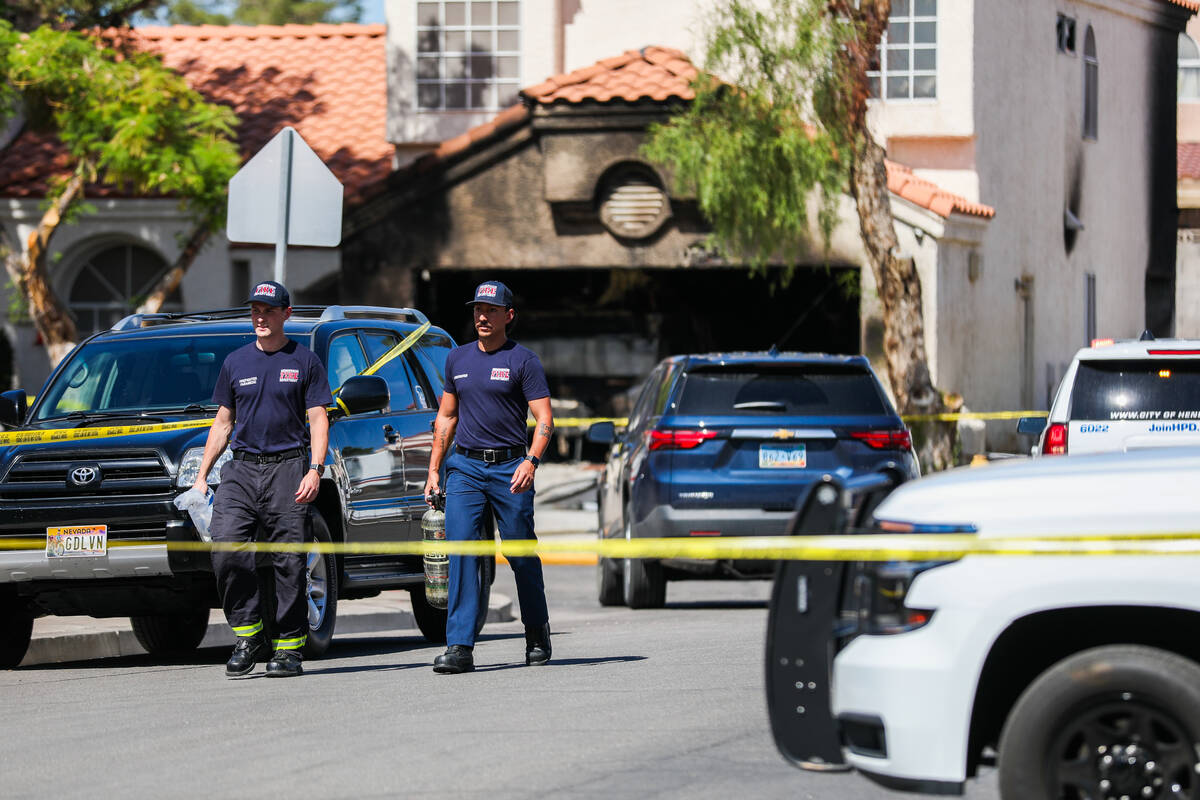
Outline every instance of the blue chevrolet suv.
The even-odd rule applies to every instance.
[[[909,434],[865,357],[773,352],[675,355],[660,362],[644,381],[624,431],[619,434],[611,422],[596,423],[587,431],[590,441],[611,444],[600,492],[599,533],[602,538],[712,537],[784,534],[803,488],[829,472],[844,477],[888,468],[914,479],[920,472]],[[704,561],[601,558],[598,565],[599,603],[649,609],[664,606],[667,580],[694,578],[770,578],[775,565],[761,560]]]

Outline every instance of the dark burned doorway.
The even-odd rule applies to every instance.
[[[597,414],[623,414],[627,394],[661,358],[671,354],[721,351],[790,350],[847,354],[859,353],[859,272],[855,268],[799,269],[786,287],[779,286],[776,275],[751,277],[745,268],[669,269],[546,269],[540,270],[436,270],[418,282],[416,303],[461,343],[475,338],[465,303],[478,283],[492,278],[505,282],[515,294],[518,315],[510,336],[535,350],[544,361],[554,397],[579,400]]]

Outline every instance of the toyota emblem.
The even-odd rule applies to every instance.
[[[80,466],[72,469],[69,473],[69,481],[76,486],[86,486],[91,484],[98,480],[100,473],[99,468],[94,466]]]

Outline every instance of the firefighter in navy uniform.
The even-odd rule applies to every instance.
[[[554,431],[549,391],[543,366],[533,352],[507,338],[506,327],[515,317],[510,289],[500,282],[491,281],[478,285],[471,307],[478,340],[453,349],[446,358],[444,392],[439,405],[425,495],[431,499],[440,489],[439,471],[452,439],[457,441],[446,462],[446,541],[459,541],[476,538],[486,505],[492,507],[502,539],[535,539],[533,513],[534,473]],[[473,651],[479,594],[475,556],[450,556],[448,586],[447,651],[433,662],[435,673],[460,673],[474,670]],[[526,641],[526,664],[535,666],[547,664],[551,656],[550,633],[541,562],[537,556],[508,558],[513,569]],[[527,418],[531,411],[537,427],[527,454]]]
[[[212,398],[219,407],[208,437],[194,488],[205,493],[208,472],[229,441],[233,425],[232,459],[223,466],[210,526],[214,542],[251,542],[261,524],[267,542],[303,543],[310,523],[308,504],[317,496],[327,448],[329,427],[325,409],[332,401],[325,368],[313,352],[284,335],[284,323],[291,315],[290,294],[281,284],[268,280],[255,286],[248,300],[256,340],[230,353],[222,366]],[[228,677],[244,676],[271,653],[265,672],[270,678],[301,675],[301,650],[308,631],[305,558],[301,552],[271,553],[276,603],[274,623],[276,638],[268,644],[264,630],[264,605],[253,551],[213,552],[213,565],[226,617],[237,639],[225,671]]]

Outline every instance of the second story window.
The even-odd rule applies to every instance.
[[[1177,88],[1179,101],[1200,101],[1200,48],[1194,40],[1186,34],[1180,33],[1178,39],[1178,81]]]
[[[891,100],[937,98],[937,0],[892,0],[888,31],[883,35],[877,57],[868,71],[871,96]]]
[[[519,90],[520,28],[520,0],[430,0],[417,3],[417,97],[419,109],[428,110],[496,110],[514,104]]]

